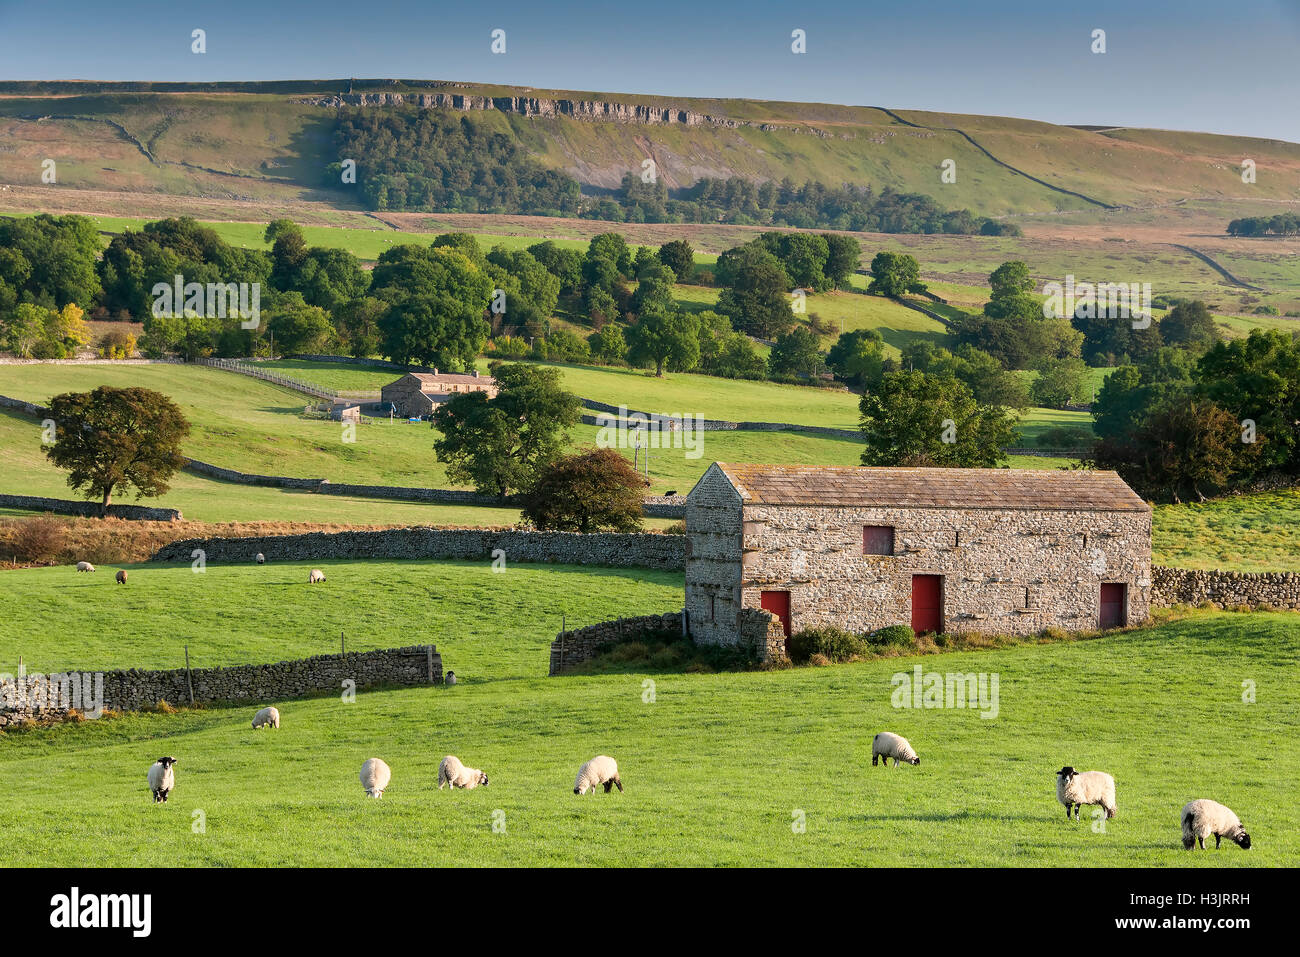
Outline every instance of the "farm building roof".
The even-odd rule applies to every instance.
[[[1081,471],[998,469],[842,467],[794,466],[715,463],[747,504],[819,506],[883,506],[957,508],[1147,511],[1149,507],[1114,471]]]
[[[451,373],[409,373],[421,383],[422,388],[441,383],[472,384],[483,386],[494,384],[495,380],[492,376]]]

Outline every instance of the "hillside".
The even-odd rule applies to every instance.
[[[944,207],[994,216],[1103,210],[1112,207],[1146,207],[1188,200],[1300,201],[1300,146],[1273,140],[1137,129],[1088,130],[1025,120],[841,105],[662,97],[501,87],[436,81],[313,81],[269,84],[193,84],[0,83],[0,181],[17,189],[41,185],[41,160],[55,157],[62,188],[276,203],[318,201],[345,207],[356,204],[347,192],[320,189],[323,168],[341,158],[330,153],[338,109],[463,111],[508,138],[549,169],[564,171],[589,191],[609,190],[651,157],[670,191],[689,185],[701,177],[812,180],[835,186],[845,183],[926,193]],[[1245,156],[1270,173],[1243,185],[1237,168]],[[956,160],[957,183],[940,184],[938,168],[945,159]]]

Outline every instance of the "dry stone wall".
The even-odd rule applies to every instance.
[[[58,719],[66,716],[70,707],[85,713],[95,708],[117,711],[136,711],[156,706],[160,700],[179,706],[194,703],[247,701],[266,704],[319,692],[342,691],[346,680],[354,682],[356,688],[389,685],[441,684],[443,662],[434,645],[414,645],[400,648],[322,656],[274,663],[225,667],[150,671],[134,669],[93,673],[77,673],[75,686],[71,685],[72,676],[42,675],[0,676],[0,727],[19,725],[35,719]]]
[[[153,561],[191,562],[193,549],[203,549],[207,563],[252,562],[260,551],[268,562],[379,559],[440,559],[492,561],[494,551],[501,549],[507,562],[550,563],[681,570],[685,561],[685,536],[642,533],[600,533],[590,534],[489,529],[438,529],[424,526],[372,531],[316,532],[295,535],[240,538],[191,539],[168,544],[151,556]]]
[[[1209,602],[1221,607],[1247,606],[1253,608],[1269,607],[1283,609],[1300,610],[1300,574],[1284,572],[1251,573],[1216,570],[1199,570],[1152,566],[1152,604],[1158,606],[1185,604],[1194,606]]]
[[[106,511],[97,503],[92,502],[10,494],[0,494],[0,507],[85,517],[109,517],[132,520],[155,521],[180,521],[183,517],[181,512],[175,509],[124,504],[110,504]]]
[[[650,632],[677,631],[682,630],[682,612],[671,612],[658,615],[650,615],[617,619],[559,633],[550,646],[549,675],[554,676],[594,657],[603,649],[612,644],[636,639]]]

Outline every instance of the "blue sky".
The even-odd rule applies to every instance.
[[[613,0],[604,4],[567,2],[401,3],[384,0],[277,0],[205,2],[0,0],[0,79],[241,80],[359,77],[451,79],[564,89],[829,102],[1028,117],[1052,122],[1144,126],[1250,135],[1300,141],[1300,0],[1208,0],[1100,2],[957,0],[832,3]],[[789,51],[794,28],[806,30],[808,52],[798,57]],[[489,35],[496,28],[506,29],[507,53],[492,55]],[[190,34],[195,27],[207,31],[207,53],[192,54]],[[1090,52],[1092,30],[1106,30],[1107,53]]]

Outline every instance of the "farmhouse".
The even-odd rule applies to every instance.
[[[918,632],[1033,633],[1049,627],[1082,630],[1141,622],[1147,618],[1151,591],[1151,509],[1113,472],[1091,471],[780,466],[713,463],[688,495],[685,513],[687,540],[685,604],[691,635],[704,644],[739,644],[743,633],[741,609],[766,609],[780,619],[785,635],[811,627],[834,626],[859,633],[905,623]]]
[[[467,374],[444,373],[434,369],[432,373],[409,373],[381,388],[381,400],[385,403],[393,403],[394,411],[399,415],[412,418],[429,414],[436,404],[446,401],[452,394],[482,391],[493,397],[497,390],[495,379],[490,376],[481,376],[477,370]]]

